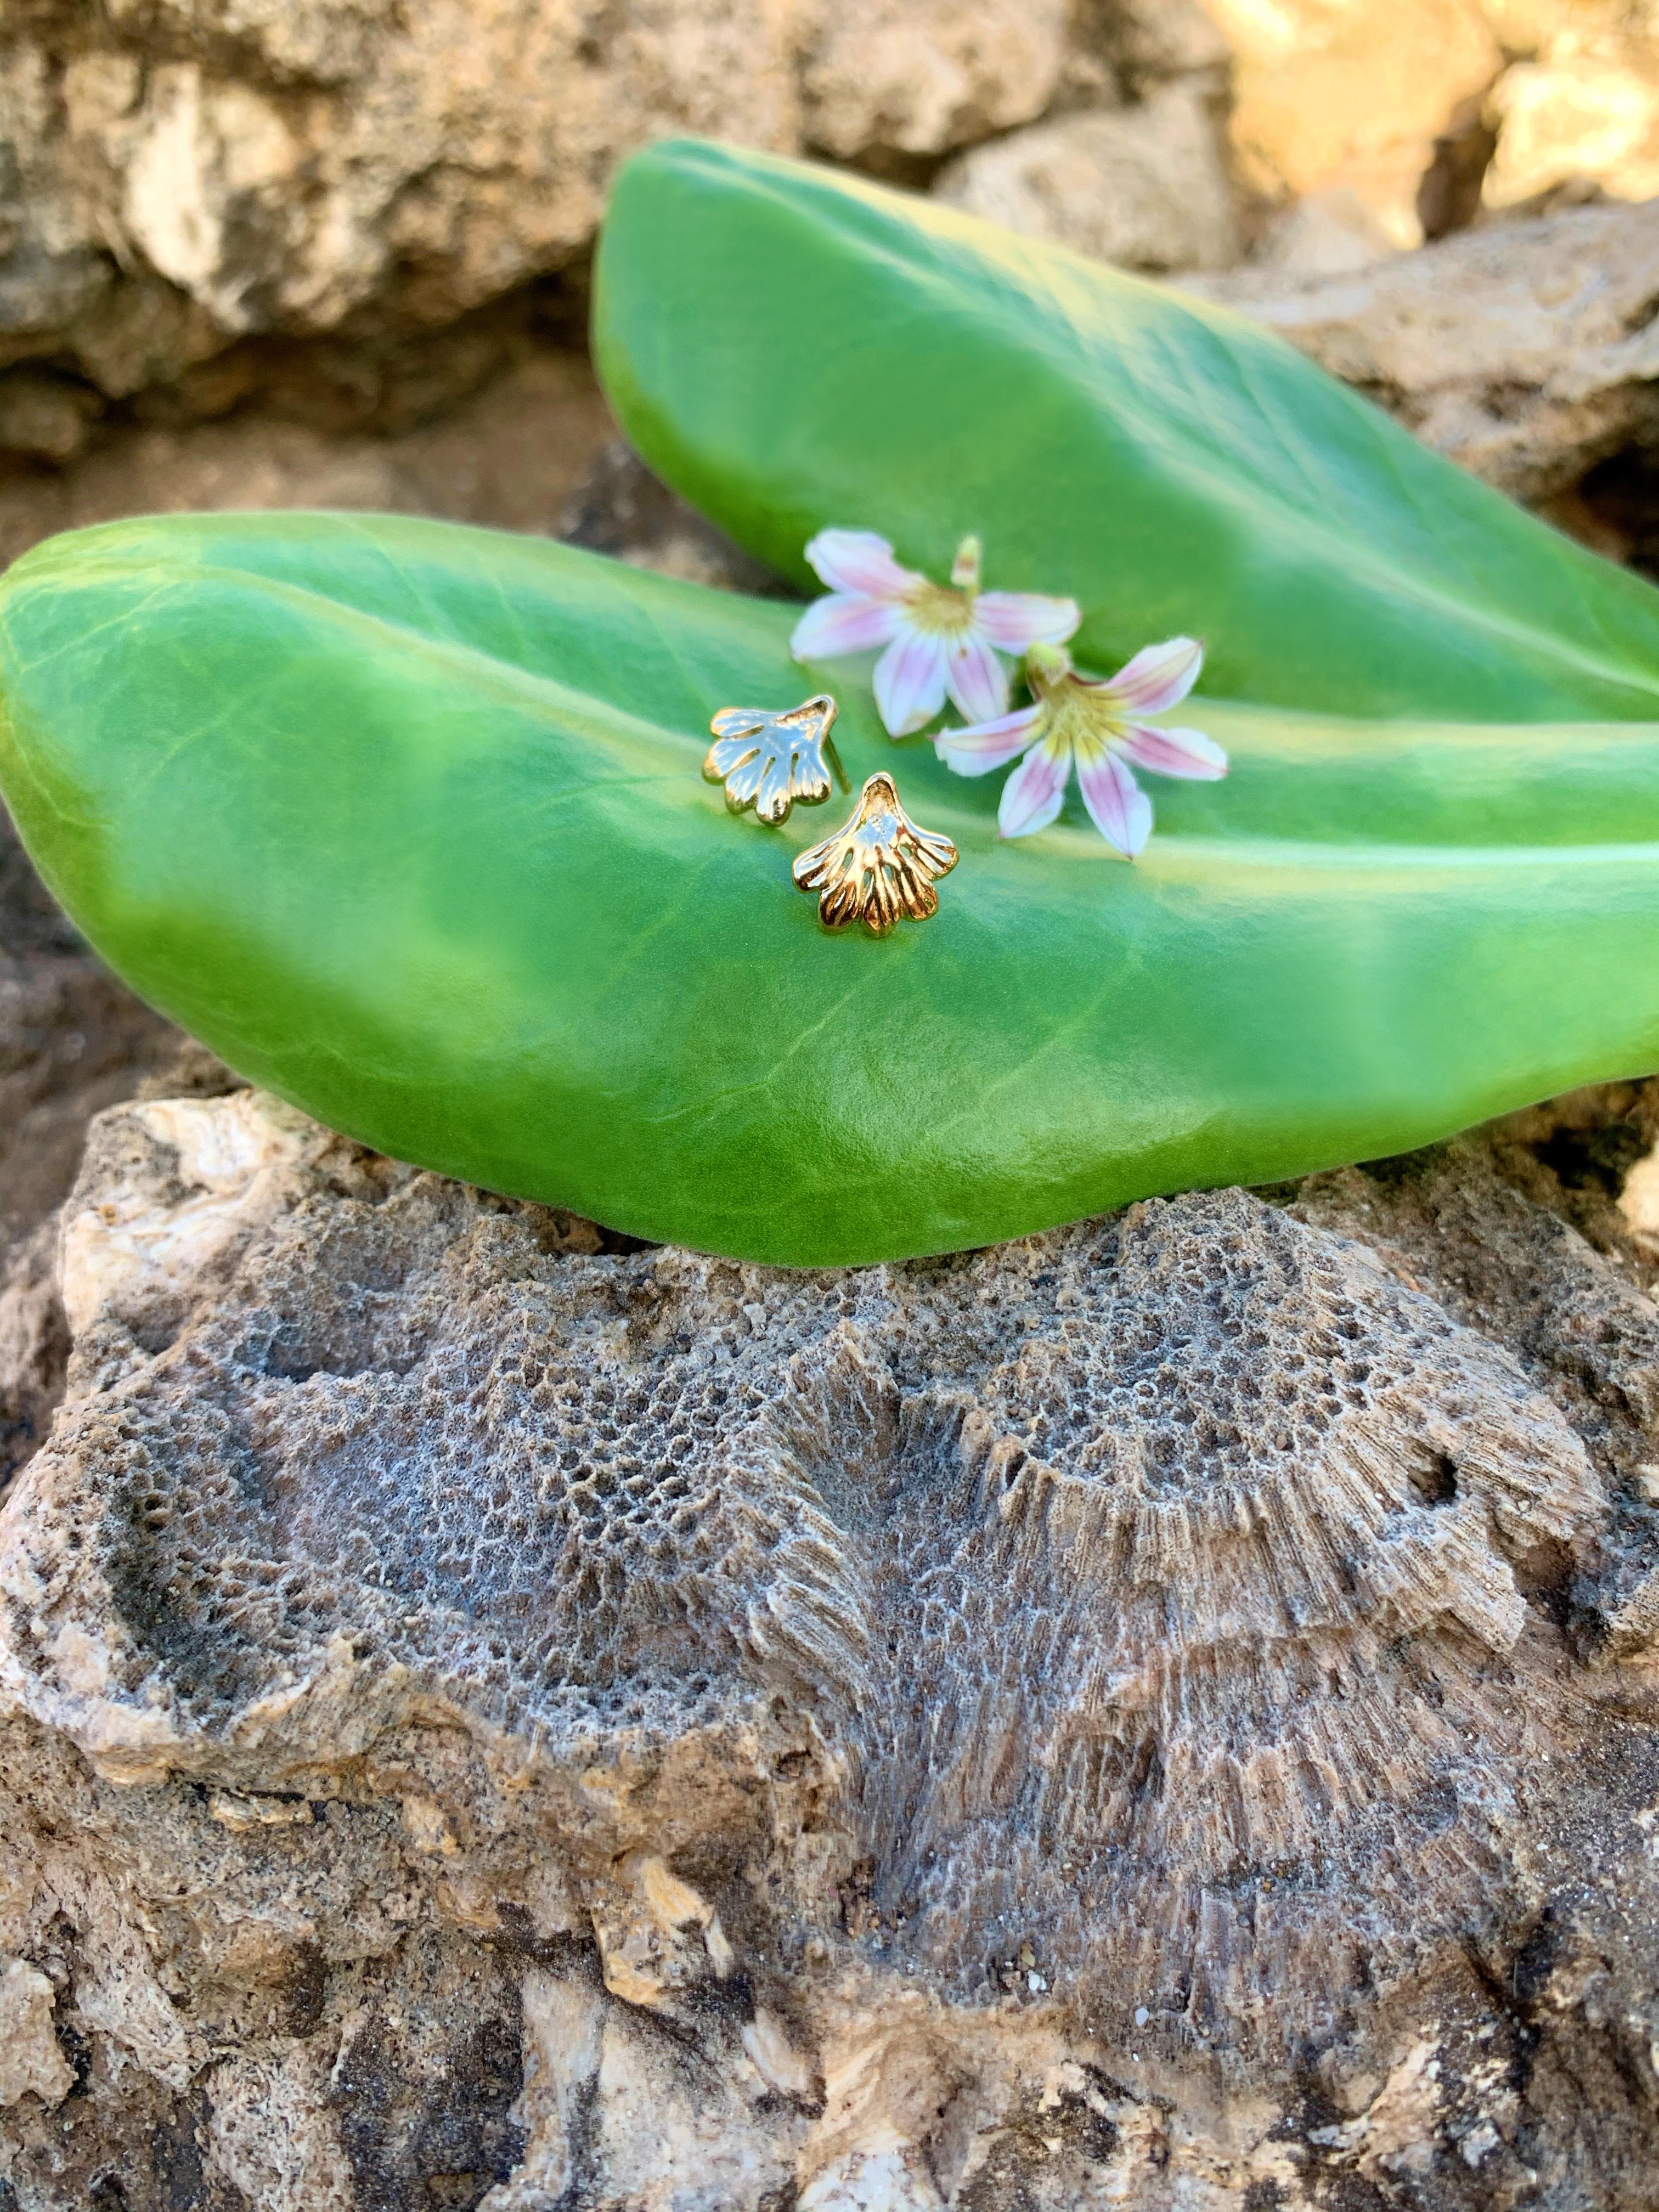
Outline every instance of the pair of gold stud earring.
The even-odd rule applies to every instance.
[[[900,917],[925,921],[938,910],[935,881],[957,866],[958,850],[948,837],[921,829],[906,813],[891,775],[881,771],[867,778],[853,814],[837,832],[796,856],[793,878],[800,890],[818,893],[820,922],[834,930],[860,921],[872,935],[884,935]],[[732,707],[718,711],[709,725],[716,740],[702,763],[705,779],[724,784],[727,810],[739,815],[752,806],[759,821],[775,826],[786,821],[793,805],[819,805],[831,796],[830,765],[844,792],[851,789],[830,735],[839,708],[830,695],[818,695],[785,712]]]

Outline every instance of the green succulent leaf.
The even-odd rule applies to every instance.
[[[573,1208],[632,1233],[784,1263],[855,1262],[960,1247],[1026,1231],[1161,1189],[1275,1176],[1403,1148],[1559,1087],[1659,1062],[1659,727],[1634,722],[1507,726],[1357,720],[1206,703],[1204,720],[1233,758],[1226,783],[1157,787],[1160,831],[1138,866],[1116,861],[1086,825],[999,845],[996,776],[969,782],[879,732],[865,690],[846,690],[836,740],[852,781],[890,769],[915,820],[961,848],[930,921],[826,935],[790,864],[851,811],[841,793],[772,829],[733,816],[701,769],[717,707],[794,703],[813,687],[787,658],[794,606],[717,594],[545,543],[401,519],[222,515],[118,523],[50,541],[0,578],[0,782],[48,883],[115,968],[250,1077],[391,1154]]]
[[[907,563],[942,578],[961,536],[983,537],[988,586],[1072,595],[1085,609],[1078,658],[1103,675],[1149,641],[1186,633],[1206,643],[1206,688],[1218,696],[1333,712],[1503,720],[1650,717],[1659,712],[1659,592],[1564,538],[1420,446],[1374,407],[1239,317],[963,216],[830,171],[696,141],[680,141],[637,155],[618,178],[601,243],[596,281],[595,355],[614,408],[632,441],[667,482],[781,574],[811,587],[802,548],[824,526],[878,530]]]

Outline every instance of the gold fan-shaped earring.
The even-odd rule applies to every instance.
[[[884,935],[901,917],[921,921],[935,914],[939,901],[933,883],[957,866],[958,850],[948,837],[921,829],[905,812],[890,775],[880,771],[866,780],[854,812],[839,831],[799,854],[793,864],[793,877],[799,890],[819,893],[819,917],[824,926],[836,930],[860,920],[873,935]]]
[[[708,781],[724,783],[727,809],[739,814],[752,805],[760,822],[775,826],[784,823],[794,804],[814,805],[828,800],[832,790],[828,761],[844,790],[851,789],[829,734],[838,713],[837,702],[830,695],[817,695],[786,711],[726,707],[714,714],[709,726],[717,740],[705,757],[702,772]]]

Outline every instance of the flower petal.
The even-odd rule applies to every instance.
[[[1111,692],[1128,716],[1163,712],[1188,696],[1202,667],[1203,648],[1196,640],[1177,637],[1143,649],[1108,681],[1104,688]]]
[[[1050,825],[1060,811],[1071,767],[1070,746],[1056,747],[1051,737],[1032,748],[1004,787],[999,806],[1000,835],[1010,838],[1028,835]]]
[[[977,627],[991,644],[1009,653],[1021,654],[1036,643],[1060,643],[1072,636],[1081,621],[1079,605],[1073,599],[1025,593],[988,592],[979,594],[974,605]]]
[[[974,721],[981,721],[1003,714],[1008,702],[1008,678],[1002,664],[981,635],[971,631],[949,642],[945,678],[949,696],[961,711]]]
[[[889,542],[872,532],[830,528],[820,532],[805,547],[805,558],[833,592],[897,601],[923,579],[897,563]]]
[[[1043,711],[1040,704],[1032,704],[988,721],[962,728],[947,728],[934,739],[938,757],[956,773],[965,775],[981,775],[1003,765],[1033,744]]]
[[[943,707],[945,687],[945,641],[941,635],[918,632],[904,624],[876,665],[873,679],[875,698],[884,725],[891,737],[903,736],[924,726]]]
[[[1121,754],[1142,769],[1172,777],[1193,780],[1218,780],[1226,775],[1229,763],[1224,750],[1204,733],[1194,729],[1175,726],[1154,727],[1130,723],[1117,743]]]
[[[1152,825],[1152,807],[1124,762],[1103,748],[1091,759],[1079,761],[1079,782],[1089,813],[1108,843],[1131,860],[1144,848]]]
[[[890,643],[901,619],[900,610],[891,603],[854,593],[837,592],[818,599],[807,607],[792,635],[789,649],[796,660],[833,658],[877,648]]]

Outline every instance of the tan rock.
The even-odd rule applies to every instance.
[[[1270,273],[1275,281],[1297,283],[1348,275],[1388,258],[1398,249],[1379,218],[1351,187],[1342,186],[1310,194],[1294,202],[1267,225],[1249,264],[1253,274]]]
[[[1425,2035],[1395,2063],[1382,2088],[1360,2113],[1348,2122],[1315,2131],[1322,2148],[1334,2152],[1374,2181],[1422,2176],[1431,2169],[1441,2099],[1441,2067],[1436,2039]]]
[[[1633,1236],[1655,1252],[1659,1254],[1659,1154],[1650,1152],[1634,1164],[1626,1179],[1618,1203]]]
[[[153,427],[119,429],[67,471],[9,480],[0,501],[0,566],[52,532],[135,514],[243,507],[337,507],[425,514],[496,526],[552,532],[614,431],[590,368],[580,356],[545,347],[526,356],[440,418],[389,437],[356,432],[332,434],[312,425],[251,410],[185,430]]]
[[[30,2094],[49,2106],[59,2103],[73,2084],[75,2073],[64,2057],[52,2030],[55,1994],[50,1979],[19,1958],[0,1960],[0,2107],[14,2106]]]
[[[181,1042],[179,1033],[125,990],[85,949],[31,871],[0,808],[0,1486],[44,1437],[60,1389],[66,1329],[57,1284],[55,1214],[77,1174],[87,1124],[92,1115],[132,1092],[160,1065],[173,1061]],[[9,477],[0,487],[0,540],[12,520],[21,480]]]
[[[665,6],[643,9],[596,40],[580,7],[417,0],[390,36],[350,9],[313,0],[292,9],[255,9],[245,20],[233,76],[192,59],[166,63],[132,79],[126,65],[149,57],[137,15],[120,11],[110,46],[81,57],[59,150],[63,173],[91,198],[91,220],[197,301],[223,330],[320,330],[378,296],[402,263],[419,262],[419,283],[398,286],[401,311],[439,322],[571,257],[593,234],[608,170],[624,150],[670,127],[721,130],[752,143],[790,146],[799,137],[792,58],[794,15],[787,0],[752,0],[694,16]],[[157,27],[185,42],[208,27],[206,0],[170,0]]]
[[[303,1798],[220,1790],[210,1793],[208,1808],[213,1819],[236,1832],[247,1832],[262,1827],[310,1825],[314,1816],[310,1803]]]
[[[1218,76],[1231,68],[1231,49],[1206,0],[1095,0],[1080,11],[1079,43],[1106,50],[1130,86],[1137,89],[1156,81],[1201,72]]]
[[[76,206],[73,183],[62,154],[52,66],[39,45],[10,38],[0,21],[0,363],[52,350],[63,332],[93,313],[115,281],[114,266]]]
[[[1499,210],[1538,198],[1565,184],[1587,179],[1618,199],[1644,200],[1659,194],[1659,47],[1632,66],[1632,57],[1559,52],[1553,60],[1515,64],[1504,72],[1490,95],[1490,109],[1499,128],[1497,148],[1482,188],[1486,206]]]
[[[574,0],[415,0],[392,19],[338,0],[238,5],[230,23],[216,0],[111,5],[90,32],[75,0],[44,0],[0,38],[0,363],[39,355],[76,363],[111,396],[173,379],[239,335],[434,328],[572,261],[592,244],[611,173],[630,150],[684,129],[791,152],[811,148],[879,161],[935,155],[1040,116],[1076,59],[1068,0],[654,0],[608,17]]]
[[[1153,271],[1223,268],[1237,258],[1237,221],[1212,94],[1202,86],[1179,82],[1157,89],[1145,101],[1120,109],[1070,115],[1019,131],[962,157],[942,172],[934,187],[939,196],[983,218],[1108,261]]]
[[[295,1195],[300,1162],[316,1141],[314,1123],[250,1091],[220,1098],[166,1100],[132,1108],[128,1125],[135,1149],[95,1206],[67,1211],[62,1222],[64,1280],[72,1286],[65,1311],[72,1330],[84,1330],[102,1307],[169,1303],[233,1254]],[[156,1150],[171,1159],[184,1196],[164,1224],[157,1220],[144,1193]]]
[[[723,1982],[732,1975],[736,1961],[714,1906],[672,1871],[659,1854],[633,1853],[619,1868],[619,1880],[592,1911],[593,1929],[606,1990],[626,2002],[655,2011],[671,2008],[678,1997],[710,1978]]]
[[[296,2039],[284,2039],[276,2053],[240,2053],[216,2069],[210,2121],[207,2135],[207,2167],[263,2212],[353,2212],[356,2198],[349,2161],[331,2123],[328,2071],[323,2053]]]
[[[1571,185],[1594,185],[1614,198],[1646,198],[1659,191],[1659,118],[1655,110],[1659,83],[1659,16],[1642,0],[1479,0],[1479,5],[1512,64],[1492,87],[1486,106],[1500,137],[1486,182],[1486,204],[1501,210]]]
[[[1346,276],[1287,283],[1269,268],[1193,281],[1193,288],[1266,323],[1331,372],[1379,398],[1429,443],[1518,498],[1542,501],[1573,486],[1601,458],[1649,439],[1659,425],[1659,207],[1589,207],[1565,210],[1535,222],[1478,228]]]
[[[768,2089],[781,2096],[803,2100],[811,2100],[817,2087],[817,2070],[811,2063],[795,2045],[781,2017],[764,2006],[757,2007],[754,2019],[742,2028],[742,2045]]]
[[[237,332],[317,332],[355,314],[416,326],[441,324],[541,272],[562,267],[592,240],[611,172],[627,151],[653,137],[686,127],[787,149],[801,143],[798,52],[810,23],[797,0],[740,0],[690,9],[661,1],[601,25],[575,0],[545,7],[521,0],[416,0],[392,23],[335,0],[239,8],[231,41],[213,0],[165,0],[156,8],[111,7],[91,40],[66,0],[0,36],[0,354],[75,351],[94,381],[165,378]],[[157,283],[174,304],[135,346],[127,308]],[[864,141],[880,137],[874,114],[855,115],[843,90],[841,125]],[[987,60],[999,76],[1011,63],[1006,44]]]
[[[524,2033],[523,2087],[517,2114],[527,2138],[524,2154],[514,2175],[486,2193],[478,2212],[545,2212],[571,2189],[579,2168],[601,2062],[608,2008],[602,1995],[580,1977],[562,1977],[534,1965],[526,1972],[521,1994]]]
[[[848,0],[823,10],[805,57],[801,80],[806,140],[815,149],[843,159],[883,151],[915,155],[939,154],[1040,116],[1055,93],[1066,58],[1072,9],[1067,0],[988,0],[988,4],[963,5],[961,0]]]
[[[1271,199],[1340,187],[1355,191],[1399,247],[1415,246],[1423,236],[1416,210],[1417,188],[1433,156],[1434,142],[1461,101],[1488,87],[1503,70],[1505,55],[1473,0],[1208,0],[1212,14],[1233,48],[1237,102],[1231,130],[1246,182]]]
[[[84,445],[90,420],[99,412],[95,397],[83,386],[21,367],[0,377],[0,448],[60,464],[70,459]]]
[[[932,2176],[923,2147],[883,2130],[849,2150],[816,2175],[799,2198],[799,2212],[943,2212],[945,2202]]]

